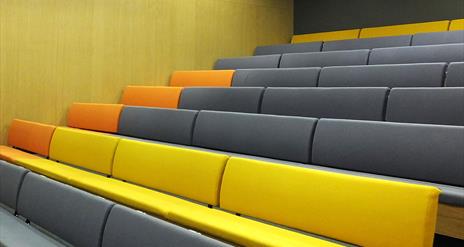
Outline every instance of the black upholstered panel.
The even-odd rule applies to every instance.
[[[312,68],[289,68],[267,69],[241,69],[235,71],[232,83],[233,87],[316,87],[320,71],[320,67],[316,67]]]

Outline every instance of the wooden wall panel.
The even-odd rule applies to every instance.
[[[172,70],[210,69],[218,57],[251,55],[256,45],[285,43],[289,41],[293,32],[293,0],[0,0],[0,143],[5,143],[8,126],[13,117],[53,124],[65,124],[67,107],[73,102],[98,102],[117,103],[124,86],[129,84],[166,85]]]

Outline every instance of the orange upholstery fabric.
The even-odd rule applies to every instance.
[[[10,146],[19,148],[23,150],[29,151],[33,153],[39,154],[43,156],[48,156],[51,139],[53,135],[54,131],[56,127],[52,125],[49,125],[32,122],[16,119],[14,119],[11,124],[8,136],[8,143]]]
[[[215,86],[224,87],[230,87],[234,73],[234,70],[200,70],[198,71],[176,71],[171,75],[170,86],[188,87],[199,86],[211,87]]]
[[[153,107],[170,108],[177,108],[181,92],[183,88],[181,87],[174,87],[152,86],[127,86],[123,94],[122,98],[121,103],[126,105],[141,106]]]
[[[21,158],[34,159],[40,159],[40,157],[34,155],[17,149],[11,147],[5,146],[0,146],[0,160],[4,160],[11,163],[16,163],[17,160]]]
[[[122,104],[104,104],[82,103],[74,103],[70,108],[68,114],[68,126],[70,127],[93,130],[98,131],[114,133],[118,130],[119,119],[123,106]]]

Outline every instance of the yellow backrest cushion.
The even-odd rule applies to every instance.
[[[101,173],[107,174],[111,174],[112,163],[115,151],[119,141],[119,138],[105,134],[102,134],[94,132],[62,127],[58,127],[55,131],[51,141],[50,152],[50,158],[61,162],[73,165]]]
[[[218,205],[219,188],[221,179],[228,156],[176,147],[130,140],[121,140],[116,152],[113,169],[113,177],[128,181],[151,188],[178,195],[212,205]]]
[[[229,159],[224,174],[220,197],[220,207],[224,209],[306,231],[363,246],[432,246],[437,211],[439,190],[433,187],[409,184],[341,174],[233,157]]]
[[[448,19],[444,21],[427,22],[421,23],[407,24],[387,26],[380,27],[362,28],[360,34],[359,38],[369,38],[389,36],[404,35],[409,35],[417,33],[426,32],[434,32],[447,31],[448,29],[449,23]]]
[[[455,19],[457,20],[452,20],[449,27],[449,31],[453,31],[464,30],[464,19]]]
[[[301,43],[305,42],[322,41],[345,40],[343,39],[354,39],[358,38],[359,33],[361,29],[354,29],[350,30],[334,31],[329,32],[311,33],[309,34],[293,35],[291,43]]]

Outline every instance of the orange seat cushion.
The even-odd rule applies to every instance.
[[[177,108],[180,96],[183,88],[181,87],[174,87],[152,86],[127,86],[124,91],[122,98],[121,103],[125,105],[140,106],[152,107],[171,108]]]
[[[0,145],[0,160],[3,160],[12,163],[16,163],[17,160],[21,158],[34,159],[39,159],[40,157],[34,155],[17,149],[11,147]]]
[[[32,122],[16,119],[14,119],[11,124],[9,131],[8,138],[8,143],[10,146],[19,148],[23,150],[29,151],[33,153],[39,154],[43,156],[48,156],[50,144],[54,131],[56,127],[52,125],[49,125]]]
[[[170,86],[190,87],[197,86],[211,87],[215,86],[222,87],[230,87],[234,73],[234,70],[200,70],[198,71],[176,71],[172,74],[170,82]]]
[[[68,114],[68,126],[71,127],[92,130],[113,133],[117,132],[119,123],[119,119],[123,106],[122,104],[105,104],[83,103],[74,103],[70,108]]]

